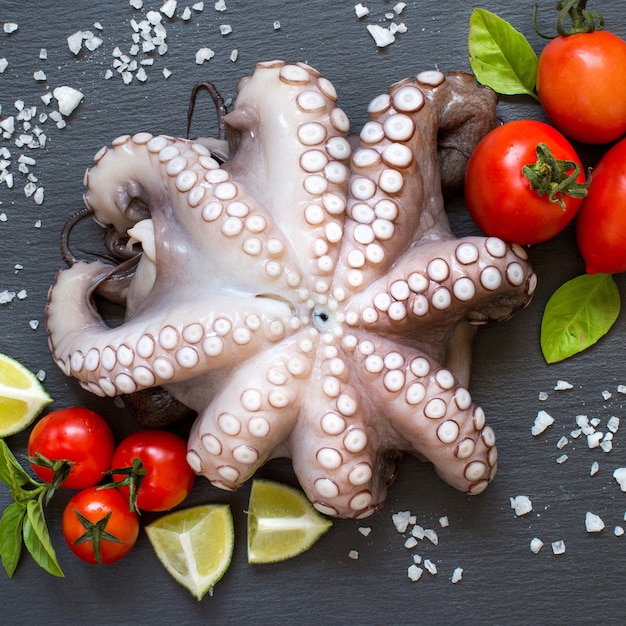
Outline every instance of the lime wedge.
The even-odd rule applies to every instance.
[[[248,563],[269,563],[287,559],[298,555],[309,549],[331,526],[332,522],[317,512],[303,492],[283,484],[267,480],[259,479],[253,481],[249,503],[247,529]]]
[[[164,515],[144,528],[158,558],[172,577],[191,592],[194,597],[201,600],[224,575],[231,561],[234,544],[234,527],[230,507],[225,504],[200,505]]]
[[[0,437],[3,438],[17,433],[28,427],[46,406],[51,403],[52,399],[45,390],[40,382],[32,372],[16,360],[4,354],[0,354]]]

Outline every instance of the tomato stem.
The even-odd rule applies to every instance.
[[[126,487],[129,489],[129,511],[134,511],[140,514],[140,511],[137,505],[137,497],[141,484],[147,473],[147,472],[140,458],[134,458],[132,466],[123,468],[115,468],[106,472],[112,476],[119,475],[123,475],[123,478],[115,479],[111,482],[101,486],[99,489]]]
[[[564,197],[565,195],[575,198],[585,198],[590,182],[580,183],[576,181],[581,172],[580,166],[574,161],[556,159],[547,145],[543,143],[539,143],[536,148],[537,162],[523,166],[522,173],[529,181],[531,189],[535,190],[539,196],[547,195],[550,202],[558,204],[564,211],[566,207]]]
[[[29,456],[28,459],[32,464],[49,469],[53,472],[53,476],[51,480],[45,503],[48,504],[53,494],[67,479],[74,464],[72,461],[64,459],[54,460],[49,459],[37,451],[34,456]]]
[[[534,29],[539,36],[545,39],[553,39],[559,36],[566,36],[584,33],[590,33],[604,28],[604,17],[598,12],[593,12],[586,9],[587,0],[558,0],[556,8],[559,13],[557,20],[555,35],[547,35],[541,32],[537,22],[538,0],[536,0],[534,6],[532,18]],[[571,27],[566,27],[566,22],[568,18],[571,22]]]

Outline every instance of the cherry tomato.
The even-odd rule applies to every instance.
[[[162,511],[169,510],[183,501],[191,491],[195,478],[195,474],[186,461],[187,449],[186,441],[172,432],[164,430],[143,430],[131,434],[119,444],[113,456],[112,465],[115,470],[137,466],[137,458],[146,475],[140,478],[136,494],[136,505],[138,509],[149,511]],[[124,479],[128,474],[113,472],[113,478],[117,481]],[[122,492],[129,497],[129,486],[119,486]]]
[[[63,487],[71,489],[80,489],[96,484],[111,467],[111,461],[115,445],[112,432],[106,420],[96,413],[87,409],[75,407],[52,411],[37,422],[30,434],[28,444],[28,454],[31,459],[38,454],[50,461],[69,461],[70,469],[66,479],[61,483]],[[47,482],[53,482],[54,469],[31,462],[33,469],[39,477]]]
[[[592,144],[612,142],[622,136],[626,130],[626,42],[618,36],[608,31],[598,30],[593,32],[559,36],[548,43],[540,54],[537,72],[537,90],[540,101],[549,118],[559,130],[574,140]]]
[[[580,174],[574,177],[578,194],[585,191],[577,188],[586,180],[581,162],[574,149],[563,135],[546,123],[529,120],[521,120],[503,124],[492,131],[478,144],[468,163],[465,181],[465,198],[468,210],[476,223],[487,235],[499,237],[508,242],[524,245],[542,242],[558,234],[574,217],[583,199],[559,194],[564,206],[551,201],[547,194],[541,195],[530,186],[530,182],[523,172],[524,166],[535,164],[537,160],[537,146],[544,143],[556,159],[575,163],[580,170]],[[576,167],[565,170],[568,176],[573,176]]]
[[[96,487],[90,487],[75,494],[67,504],[62,516],[62,530],[65,540],[74,554],[84,561],[93,564],[108,564],[119,560],[127,554],[135,544],[139,531],[139,521],[137,513],[129,510],[127,498],[116,489],[103,489]]]
[[[592,180],[588,195],[583,204],[577,218],[576,231],[578,246],[585,262],[587,273],[618,273],[626,271],[626,139],[623,139],[612,147],[601,159],[592,174]]]

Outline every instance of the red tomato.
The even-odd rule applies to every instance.
[[[572,220],[583,200],[563,194],[564,208],[549,199],[548,195],[540,195],[530,187],[530,183],[522,171],[523,166],[537,163],[536,149],[538,144],[546,144],[556,159],[575,162],[581,170],[575,182],[583,183],[586,177],[580,160],[573,148],[564,136],[551,126],[538,121],[522,120],[507,123],[494,129],[478,144],[468,163],[465,181],[465,198],[468,210],[476,223],[487,235],[499,237],[507,242],[525,245],[542,242],[558,234]],[[573,169],[566,172],[572,175]]]
[[[618,273],[626,271],[626,139],[623,139],[612,147],[601,159],[592,174],[592,180],[588,195],[584,202],[577,218],[576,229],[578,246],[585,262],[587,273]]]
[[[65,540],[74,554],[84,561],[94,564],[108,564],[121,559],[131,550],[137,539],[139,531],[139,521],[137,513],[129,511],[128,500],[116,489],[105,489],[90,487],[75,494],[67,504],[62,517],[62,530]]]
[[[135,459],[139,459],[145,471],[136,495],[137,508],[147,511],[162,511],[169,510],[183,501],[191,491],[195,478],[195,474],[186,461],[187,447],[185,440],[170,431],[160,430],[142,430],[130,435],[119,444],[113,456],[112,465],[115,470],[132,467]],[[113,479],[118,481],[124,478],[124,474],[113,472]],[[128,496],[129,487],[120,487],[121,492]]]
[[[37,452],[50,461],[66,460],[72,464],[70,471],[62,486],[71,489],[81,489],[95,484],[103,478],[103,473],[110,469],[114,448],[114,438],[108,423],[97,413],[83,408],[73,407],[51,412],[38,421],[31,432],[28,443],[28,456],[34,458]],[[43,481],[52,482],[54,470],[31,462],[34,471]]]
[[[540,101],[550,120],[564,133],[572,139],[587,143],[606,143],[616,140],[626,132],[626,49],[626,42],[615,34],[600,30],[592,32],[557,37],[547,44],[540,55],[537,73],[537,90]]]

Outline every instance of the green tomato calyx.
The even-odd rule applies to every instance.
[[[550,202],[558,204],[564,211],[566,207],[564,196],[569,196],[573,198],[583,198],[587,196],[590,179],[580,184],[576,179],[580,176],[581,168],[576,162],[568,160],[557,160],[547,145],[543,143],[539,143],[536,148],[537,162],[523,166],[522,171],[523,176],[528,179],[531,188],[540,196],[547,195]]]

